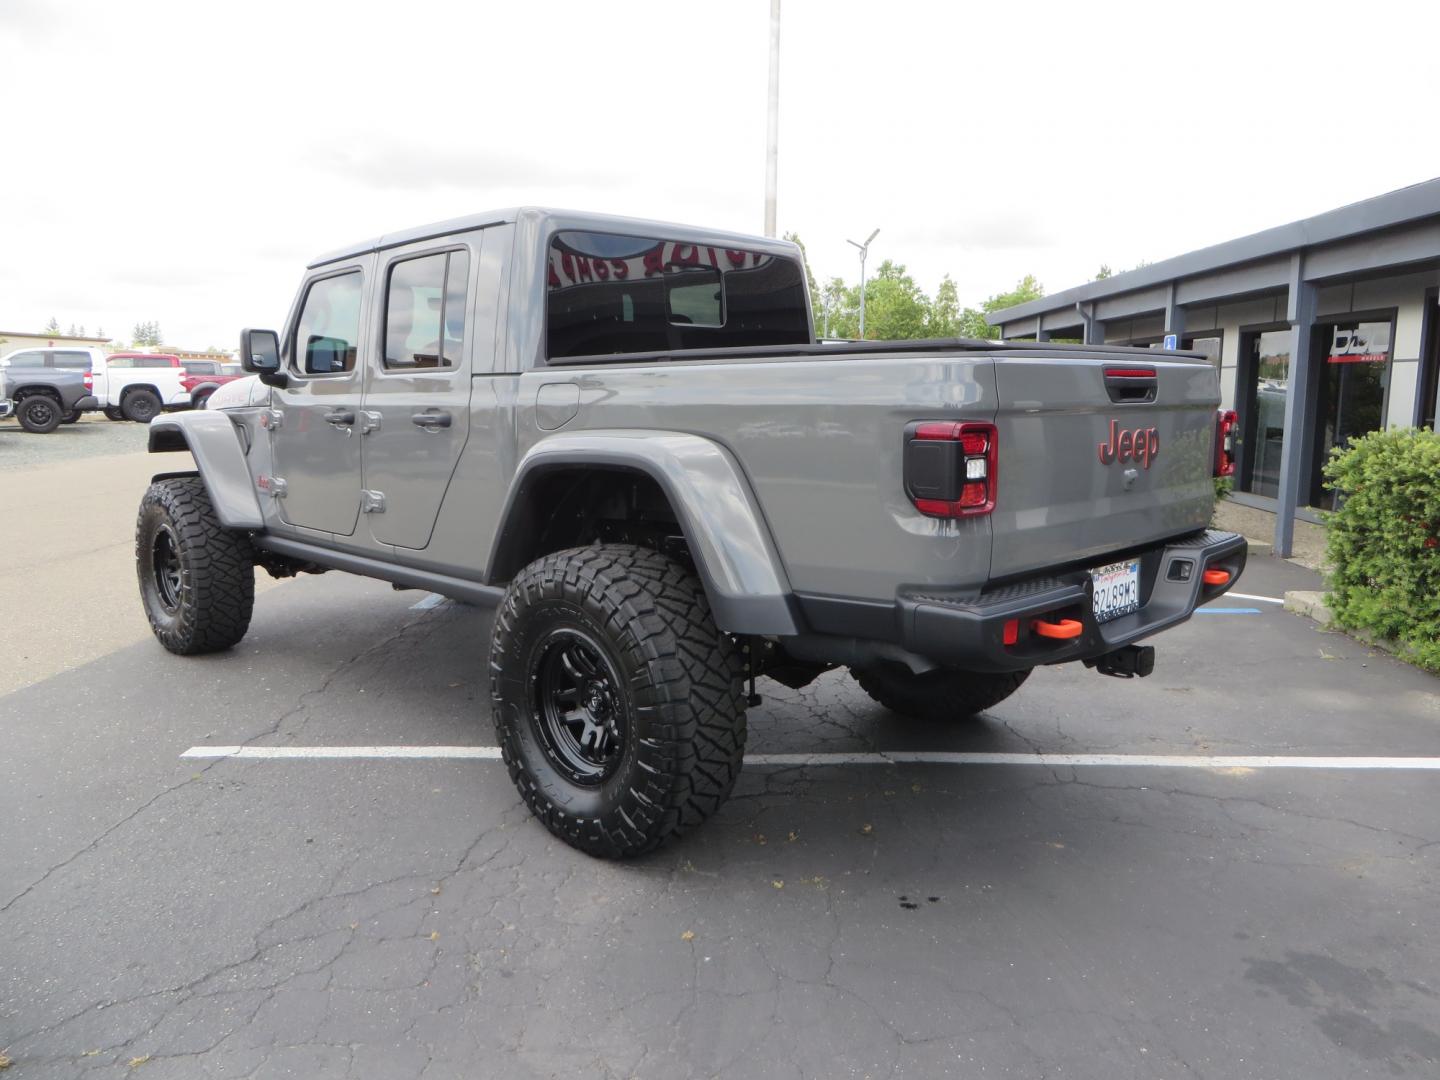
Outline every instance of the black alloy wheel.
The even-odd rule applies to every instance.
[[[37,393],[23,399],[18,405],[17,416],[22,427],[28,432],[42,434],[51,432],[60,425],[64,414],[59,402],[44,393]]]
[[[174,532],[170,524],[166,521],[156,528],[151,546],[150,573],[157,598],[166,612],[174,615],[179,609],[183,586],[183,571]]]
[[[580,630],[567,626],[551,630],[532,653],[530,680],[535,691],[532,716],[545,751],[555,768],[574,782],[584,786],[597,786],[613,774],[623,755],[629,726],[625,699],[615,665],[599,642]]]
[[[134,422],[148,423],[162,412],[162,404],[158,396],[151,391],[142,389],[130,392],[123,398],[121,409],[125,418]]]

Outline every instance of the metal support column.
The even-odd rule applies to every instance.
[[[1077,303],[1077,307],[1084,324],[1084,343],[1088,345],[1104,345],[1104,327],[1103,322],[1095,316],[1093,304],[1087,306]]]
[[[1186,314],[1185,309],[1176,303],[1177,283],[1172,281],[1168,285],[1165,311],[1164,334],[1168,335],[1173,334],[1177,337],[1176,348],[1183,348],[1183,340],[1186,333],[1185,318]]]
[[[1292,552],[1295,513],[1301,498],[1301,481],[1306,472],[1306,456],[1312,449],[1307,433],[1313,426],[1307,422],[1313,375],[1311,360],[1311,343],[1316,311],[1316,287],[1304,281],[1304,253],[1296,252],[1291,258],[1287,311],[1290,328],[1289,338],[1290,360],[1284,412],[1284,438],[1278,492],[1278,502],[1274,541],[1274,554],[1288,558]]]
[[[778,113],[781,0],[771,0],[770,28],[769,77],[767,104],[767,144],[765,200],[765,236],[775,237],[777,228],[776,197],[778,166]]]

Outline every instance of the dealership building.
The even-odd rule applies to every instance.
[[[988,315],[1005,340],[1066,340],[1156,347],[1172,344],[1208,355],[1219,371],[1223,405],[1239,413],[1234,500],[1276,513],[1276,553],[1290,555],[1294,519],[1317,520],[1316,512],[1333,506],[1333,494],[1323,488],[1322,466],[1332,448],[1376,429],[1411,426],[1435,427],[1440,369],[1440,178],[1265,231],[1185,254]]]

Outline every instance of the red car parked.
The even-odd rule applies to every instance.
[[[218,361],[208,360],[184,360],[180,362],[185,371],[181,378],[181,385],[191,393],[191,404],[194,409],[203,409],[210,395],[220,386],[244,376],[243,370],[237,365],[225,365]]]

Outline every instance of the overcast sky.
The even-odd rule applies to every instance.
[[[137,320],[159,320],[171,345],[234,347],[239,327],[280,325],[304,263],[316,253],[382,232],[499,206],[534,203],[653,217],[751,232],[763,230],[768,0],[396,3],[249,0],[226,5],[160,0],[0,0],[0,329],[37,331],[50,316],[126,338]],[[1033,271],[1051,292],[1088,280],[1103,261],[1119,271],[1440,175],[1440,3],[1216,3],[971,4],[909,1],[783,0],[779,226],[805,239],[817,276],[857,276],[847,239],[881,228],[871,258],[904,261],[929,292],[948,271],[970,305]]]

